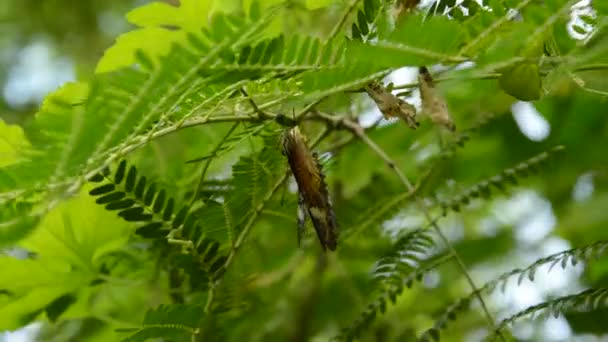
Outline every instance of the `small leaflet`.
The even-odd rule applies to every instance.
[[[383,86],[380,82],[375,81],[365,85],[365,90],[374,101],[385,118],[394,117],[401,118],[410,128],[415,129],[420,125],[416,120],[416,110],[414,106],[393,94]]]
[[[327,188],[321,168],[315,154],[310,151],[306,143],[305,138],[300,132],[298,128],[294,127],[286,131],[282,136],[281,140],[283,148],[283,152],[286,156],[291,170],[298,186],[299,194],[299,208],[304,210],[299,210],[298,217],[298,242],[300,242],[303,234],[305,219],[305,212],[307,212],[311,219],[322,247],[334,251],[337,246],[337,225],[331,202],[330,202]]]
[[[421,98],[422,106],[422,113],[429,116],[433,123],[444,127],[451,131],[455,131],[455,125],[449,113],[445,99],[440,94],[435,87],[434,81],[427,68],[423,66],[419,68],[419,73],[418,78]]]

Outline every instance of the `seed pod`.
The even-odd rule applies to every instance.
[[[423,66],[419,68],[419,73],[418,78],[421,98],[422,106],[422,111],[424,115],[428,115],[435,124],[445,127],[451,131],[455,131],[455,125],[451,117],[450,117],[445,99],[439,93],[435,87],[434,81],[427,68]]]
[[[402,119],[410,128],[415,129],[420,125],[416,120],[416,110],[414,106],[393,94],[388,90],[379,82],[371,82],[365,86],[365,90],[374,101],[385,118],[390,117],[397,117]]]
[[[320,242],[324,249],[336,250],[337,244],[337,225],[329,197],[327,188],[321,168],[315,156],[309,149],[306,143],[305,138],[300,132],[298,128],[294,127],[283,134],[281,140],[283,148],[283,152],[286,156],[292,172],[296,181],[301,196],[300,201],[308,214],[310,216]],[[303,219],[300,217],[298,227],[298,240],[301,236],[303,227]]]

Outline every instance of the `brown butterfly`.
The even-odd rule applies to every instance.
[[[282,135],[281,140],[284,155],[286,155],[291,170],[298,186],[299,194],[298,233],[298,243],[300,243],[305,225],[306,213],[310,216],[320,242],[324,249],[336,250],[337,244],[337,225],[331,202],[330,202],[327,188],[321,168],[316,153],[311,152],[307,145],[306,140],[297,127],[288,130]]]
[[[375,102],[385,118],[394,117],[401,118],[410,128],[415,129],[420,125],[416,120],[416,110],[414,106],[393,94],[378,81],[373,81],[365,86],[365,90],[372,99]]]
[[[437,89],[434,81],[428,69],[424,66],[419,68],[419,73],[418,78],[421,98],[422,106],[422,113],[429,116],[432,122],[436,124],[444,127],[451,131],[455,131],[456,128],[454,122],[449,113],[446,102]]]

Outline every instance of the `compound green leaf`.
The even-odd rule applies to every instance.
[[[23,152],[30,145],[21,127],[7,124],[4,121],[0,120],[0,167],[9,165],[18,161]]]

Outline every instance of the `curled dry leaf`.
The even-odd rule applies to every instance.
[[[397,0],[393,8],[393,17],[397,20],[401,19],[404,16],[408,14],[413,12],[419,4],[421,0]]]
[[[449,113],[445,99],[440,94],[435,87],[435,84],[431,75],[426,67],[420,67],[418,77],[422,107],[422,111],[424,115],[428,115],[435,124],[443,126],[451,131],[455,131],[455,125]]]
[[[416,110],[414,106],[393,94],[388,90],[379,82],[371,82],[365,86],[365,90],[377,105],[379,109],[383,114],[385,118],[396,117],[403,119],[410,128],[415,129],[420,125],[416,120]]]
[[[298,234],[298,242],[303,234],[305,215],[306,211],[311,219],[321,244],[324,249],[336,250],[337,244],[337,225],[335,217],[322,170],[316,155],[311,152],[306,144],[305,137],[300,133],[299,128],[295,127],[286,131],[282,136],[281,140],[283,148],[283,152],[286,156],[291,170],[298,186],[299,193]]]

